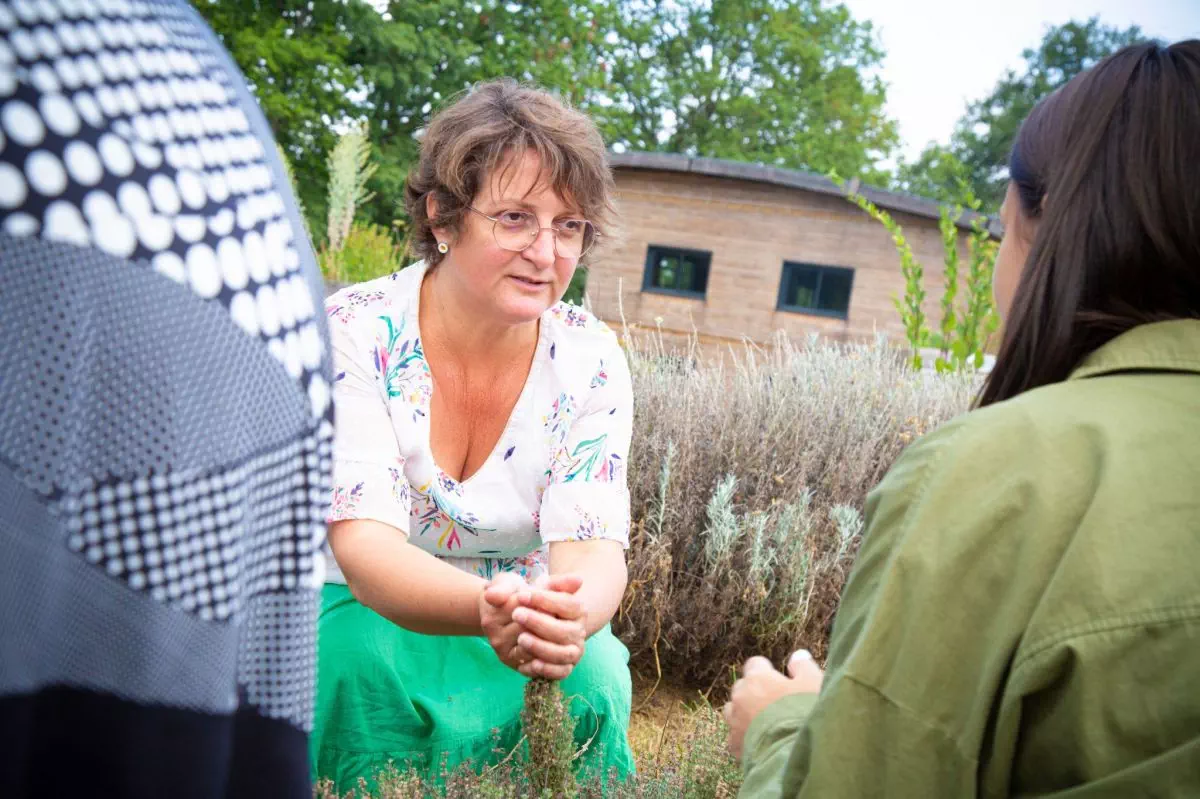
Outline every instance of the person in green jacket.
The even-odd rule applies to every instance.
[[[1024,123],[1014,144],[1002,217],[1007,231],[996,262],[995,296],[1006,322],[999,356],[974,410],[911,446],[869,498],[863,545],[836,620],[825,674],[804,652],[794,655],[785,676],[763,658],[749,660],[724,712],[744,768],[743,797],[1200,797],[1200,304],[1200,40],[1173,44],[1138,44],[1116,53],[1043,100]]]

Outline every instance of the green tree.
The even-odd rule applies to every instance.
[[[671,3],[635,0],[624,5],[616,33],[617,43],[608,105],[598,110],[611,145],[632,150],[654,150],[742,160],[878,180],[881,175],[873,165],[893,152],[897,139],[895,124],[884,115],[885,86],[869,72],[881,63],[882,54],[870,24],[856,21],[844,5],[827,5],[819,0],[679,0]]]
[[[1020,125],[1038,101],[1111,53],[1145,38],[1138,26],[1122,29],[1103,25],[1096,16],[1084,22],[1072,21],[1048,30],[1037,48],[1024,50],[1022,70],[1008,70],[988,95],[970,104],[952,135],[949,148],[931,143],[913,165],[902,166],[898,171],[898,185],[942,200],[961,201],[963,195],[958,188],[959,170],[946,168],[946,153],[953,155],[961,164],[969,187],[982,202],[984,210],[995,211],[1003,199],[1007,178],[1007,160]]]
[[[334,147],[337,129],[356,122],[368,122],[377,170],[369,185],[380,201],[358,210],[373,222],[388,226],[404,216],[399,208],[405,178],[419,150],[417,135],[435,110],[474,82],[506,75],[548,86],[585,109],[605,86],[616,16],[616,0],[547,0],[520,4],[491,0],[467,6],[453,0],[391,2],[378,8],[362,0],[311,3],[304,0],[219,0],[202,0],[197,6],[239,64],[295,170],[312,231],[320,238],[324,236],[328,175],[325,158]]]
[[[967,168],[949,147],[937,144],[929,144],[915,162],[899,162],[893,188],[912,194],[929,198],[948,205],[961,204],[971,184],[970,174]]]
[[[407,232],[401,201],[405,179],[418,153],[420,132],[437,110],[474,82],[507,75],[543,85],[593,115],[611,143],[619,148],[661,150],[766,163],[880,180],[875,164],[894,150],[897,131],[883,113],[884,86],[870,74],[883,56],[869,24],[855,21],[843,5],[825,6],[821,0],[676,0],[535,0],[525,3],[485,0],[465,6],[455,0],[313,3],[302,0],[202,0],[199,7],[244,71],[292,165],[314,235],[324,239],[328,177],[326,158],[336,142],[336,131],[367,122],[376,170],[368,185],[378,199],[357,211],[361,220]]]
[[[354,38],[381,23],[379,15],[362,0],[333,3],[295,0],[224,2],[201,0],[195,4],[241,68],[280,145],[300,179],[297,181],[300,197],[308,213],[309,228],[316,233],[324,229],[327,172],[324,161],[337,140],[331,124],[355,112],[351,93],[361,85],[361,67],[346,58]]]
[[[518,4],[500,0],[489,0],[469,6],[445,0],[418,2],[390,2],[384,15],[386,24],[356,41],[349,58],[362,66],[366,95],[359,111],[369,120],[373,142],[378,151],[379,169],[371,184],[379,196],[392,201],[374,206],[374,220],[384,224],[404,217],[399,204],[406,175],[415,161],[419,147],[418,134],[433,113],[475,82],[507,76],[547,87],[587,110],[605,85],[616,6],[599,0],[548,0]]]

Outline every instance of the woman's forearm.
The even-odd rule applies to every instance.
[[[618,542],[604,540],[597,541],[557,542],[550,544],[550,573],[554,575],[574,573],[581,576],[582,584],[575,595],[581,603],[586,613],[586,633],[589,637],[607,625],[616,614],[626,587],[628,576],[623,550]]]
[[[403,628],[423,634],[479,636],[483,634],[480,622],[479,598],[486,581],[447,564],[407,542],[405,535],[392,526],[369,520],[352,520],[333,523],[329,530],[330,545],[352,593],[358,601]]]

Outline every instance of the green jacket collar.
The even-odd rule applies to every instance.
[[[1200,320],[1187,319],[1141,325],[1119,336],[1090,354],[1068,379],[1078,379],[1129,371],[1181,372],[1200,374]]]

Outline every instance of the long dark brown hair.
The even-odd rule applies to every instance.
[[[1115,53],[1041,101],[1021,126],[1010,159],[1010,178],[1019,200],[1018,223],[1036,219],[1037,228],[1007,319],[997,361],[977,402],[984,407],[1038,387],[1065,380],[1087,355],[1122,333],[1147,322],[1200,317],[1200,40],[1187,40],[1169,46],[1153,43],[1133,45]]]

